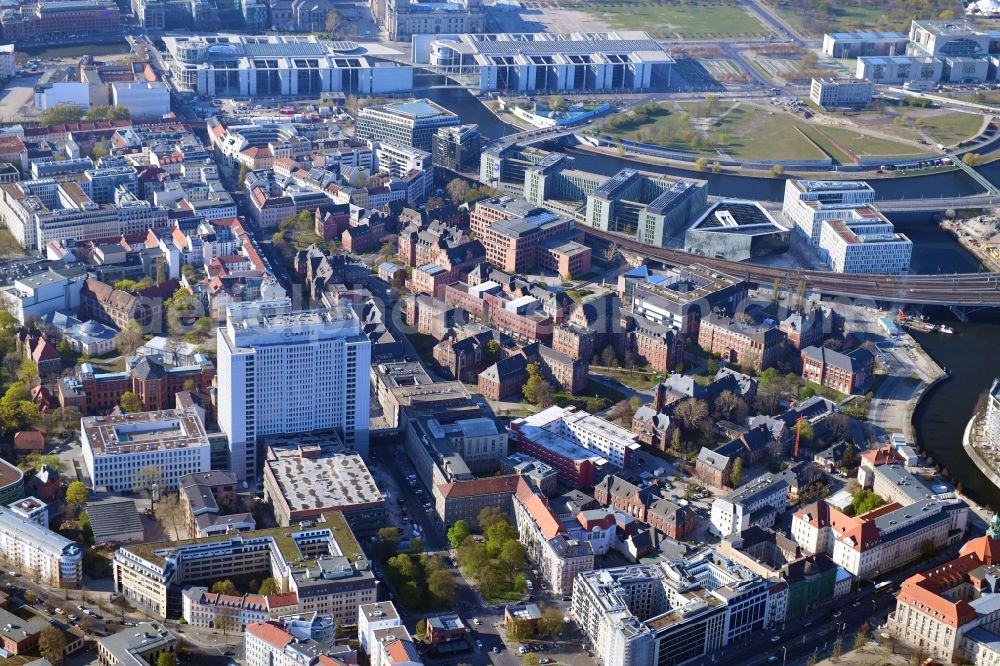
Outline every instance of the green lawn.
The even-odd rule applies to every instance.
[[[747,159],[776,160],[806,160],[821,159],[826,156],[798,132],[790,131],[789,124],[791,116],[781,113],[772,113],[759,108],[742,105],[723,117],[712,130],[711,135],[727,153],[737,158]]]
[[[679,6],[675,4],[623,2],[619,4],[604,4],[587,6],[587,11],[617,29],[648,31],[653,37],[666,38],[706,39],[717,38],[749,38],[770,35],[770,31],[753,16],[736,6],[712,4]]]
[[[962,4],[954,0],[902,0],[894,4],[877,3],[870,0],[840,0],[821,5],[826,11],[825,15],[818,13],[810,0],[767,0],[768,5],[801,34],[808,36],[821,37],[824,32],[893,31],[907,32],[911,18],[915,16],[932,17],[946,9],[950,10],[957,16],[961,16]]]
[[[952,145],[977,134],[982,126],[983,118],[978,114],[958,112],[933,116],[923,118],[922,129],[939,143],[946,145]]]
[[[807,124],[801,124],[797,127],[836,162],[840,164],[852,164],[856,162],[851,156],[839,148],[831,141],[814,127]]]
[[[829,137],[860,156],[868,156],[872,157],[879,156],[895,157],[902,156],[915,156],[929,153],[929,150],[921,150],[916,147],[880,138],[843,128],[824,127],[823,132]]]
[[[657,385],[663,380],[663,376],[657,373],[635,371],[630,373],[628,370],[618,370],[598,369],[591,367],[592,374],[601,375],[615,379],[632,388],[641,391],[649,389]]]

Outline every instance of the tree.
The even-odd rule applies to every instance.
[[[64,337],[60,341],[57,346],[57,350],[65,363],[72,363],[75,358],[75,353],[68,339]]]
[[[86,511],[80,513],[78,520],[81,534],[81,538],[84,543],[92,543],[94,539],[94,535],[92,525],[88,515]]]
[[[85,484],[80,481],[72,481],[67,488],[65,497],[67,504],[73,507],[75,511],[79,511],[87,502],[89,495],[89,491]]]
[[[131,355],[144,343],[145,339],[139,322],[135,320],[131,320],[115,337],[116,348],[122,355]]]
[[[815,435],[813,426],[809,421],[803,418],[797,422],[798,436],[801,443],[811,443]]]
[[[933,540],[927,539],[922,542],[920,548],[921,559],[929,559],[937,557],[939,550],[937,545]]]
[[[962,160],[965,164],[971,167],[978,167],[984,165],[984,158],[979,153],[968,152],[963,155]]]
[[[712,163],[712,167],[711,168],[713,173],[716,174],[721,173],[722,169],[721,164],[717,161],[716,161]]]
[[[518,642],[521,642],[532,636],[532,623],[528,620],[515,617],[506,623],[505,627],[508,638]]]
[[[105,139],[101,139],[93,144],[90,151],[90,154],[94,162],[98,162],[101,159],[110,155],[110,149],[108,141]]]
[[[743,461],[742,457],[736,457],[730,472],[730,485],[735,488],[739,486],[742,482],[744,473]]]
[[[538,627],[539,633],[552,637],[557,636],[562,633],[565,628],[565,622],[562,615],[557,609],[543,605],[542,610],[542,615],[538,622]]]
[[[508,569],[512,573],[523,571],[526,563],[526,552],[524,546],[518,541],[512,540],[507,542],[500,548],[499,559]]]
[[[550,110],[558,112],[563,110],[565,107],[565,102],[564,98],[560,95],[553,95],[548,98],[548,106]]]
[[[748,413],[748,409],[744,400],[731,391],[725,389],[716,398],[714,404],[714,411],[717,418],[731,421],[738,424],[742,424]]]
[[[687,398],[679,403],[675,409],[674,415],[683,430],[689,434],[695,431],[703,430],[708,417],[708,405],[704,400],[693,398]]]
[[[40,115],[39,119],[40,125],[46,125],[76,123],[80,121],[82,117],[82,113],[79,107],[73,104],[59,104],[45,111]]]
[[[622,400],[615,404],[608,413],[609,420],[618,421],[624,425],[631,426],[632,419],[636,408],[633,404],[631,400]]]
[[[411,540],[411,544],[408,552],[411,554],[417,555],[424,552],[425,548],[425,543],[421,537],[415,537]]]
[[[17,371],[17,377],[19,381],[24,383],[28,387],[33,387],[39,383],[39,371],[37,363],[30,358],[25,357],[22,361]]]
[[[867,644],[868,638],[869,626],[867,622],[865,622],[854,637],[852,646],[854,650],[861,650]]]
[[[41,656],[53,664],[53,666],[58,666],[64,662],[64,653],[67,643],[64,633],[55,626],[48,623],[42,630],[39,637],[39,647]]]
[[[522,388],[522,393],[526,401],[533,404],[537,404],[538,400],[538,390],[540,385],[544,380],[540,367],[538,363],[530,363],[527,367],[528,379]]]
[[[138,470],[135,474],[133,484],[133,490],[144,495],[152,500],[154,496],[154,488],[157,488],[163,476],[163,469],[154,465],[148,465]]]
[[[119,403],[122,411],[126,413],[137,413],[143,411],[143,404],[141,399],[136,393],[129,391],[125,391],[121,396]]]
[[[458,548],[471,533],[468,523],[464,520],[460,519],[454,523],[447,533],[447,537],[452,548]]]
[[[694,166],[697,171],[705,171],[708,166],[708,159],[704,157],[700,157],[695,161]]]
[[[157,659],[156,666],[176,666],[176,658],[174,653],[169,652],[165,652],[160,654]]]
[[[329,33],[331,37],[347,37],[351,32],[351,25],[347,22],[339,11],[335,10],[331,10],[326,13],[324,24],[325,31]]]
[[[212,584],[211,591],[214,593],[233,596],[239,595],[240,593],[235,584],[230,579],[226,579],[218,581]]]
[[[38,418],[38,408],[31,400],[28,389],[22,381],[14,381],[0,399],[0,434],[10,437],[16,432],[30,428]],[[57,456],[51,456],[57,460]]]
[[[130,112],[127,107],[120,105],[97,105],[90,108],[83,117],[84,120],[93,121],[101,121],[126,120],[130,118]]]
[[[463,202],[470,189],[468,184],[464,179],[456,177],[451,180],[446,184],[445,189],[453,203]]]
[[[785,167],[780,164],[773,164],[770,169],[770,173],[772,177],[779,177],[783,175],[785,171]]]
[[[837,662],[841,656],[842,652],[842,643],[843,641],[842,636],[838,636],[834,642],[831,649],[831,661]]]
[[[427,579],[427,587],[428,591],[438,604],[440,606],[449,606],[454,602],[456,595],[456,588],[454,579],[450,571],[446,569],[439,569],[430,573]]]
[[[539,407],[544,409],[554,404],[554,389],[550,382],[543,380],[537,385],[536,396],[536,403]]]
[[[490,527],[496,523],[506,521],[506,514],[500,509],[496,507],[484,507],[479,513],[477,517],[477,522],[481,532],[485,532]]]
[[[247,164],[241,163],[240,169],[238,177],[238,184],[241,189],[245,186],[245,182],[250,170]]]
[[[258,594],[264,596],[280,593],[279,587],[276,581],[273,577],[267,577],[262,582],[258,590]]]
[[[421,618],[416,622],[414,634],[418,639],[422,639],[426,634],[426,629],[427,623],[425,618]]]

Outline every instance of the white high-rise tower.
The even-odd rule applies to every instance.
[[[356,315],[349,307],[293,312],[290,299],[270,300],[229,305],[226,325],[218,329],[218,422],[229,441],[231,469],[242,480],[255,480],[259,464],[257,441],[261,436],[337,428],[346,444],[354,446],[364,458],[368,457],[370,341],[362,332]]]

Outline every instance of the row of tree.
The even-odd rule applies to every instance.
[[[524,547],[518,539],[518,534],[499,509],[489,507],[482,510],[478,517],[481,537],[465,534],[463,540],[458,540],[468,528],[467,524],[461,532],[449,530],[449,540],[458,542],[457,559],[459,566],[474,579],[479,590],[487,599],[501,601],[515,595],[525,594],[527,587],[527,580],[524,574],[527,557]]]

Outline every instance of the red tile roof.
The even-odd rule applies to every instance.
[[[247,626],[246,632],[253,635],[278,649],[282,649],[293,639],[292,635],[273,623],[255,623]]]
[[[438,487],[441,493],[447,499],[462,497],[467,497],[503,493],[514,493],[521,477],[517,475],[507,475],[441,484]]]

